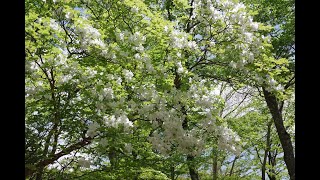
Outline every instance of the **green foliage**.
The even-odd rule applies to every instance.
[[[257,87],[257,89],[268,88],[281,100],[291,100],[284,107],[285,124],[294,135],[294,103],[292,86],[282,91],[277,91],[265,81],[261,82],[255,78],[257,74],[261,79],[275,80],[278,85],[285,86],[292,77],[294,70],[294,32],[293,1],[261,1],[252,0],[244,1],[249,7],[233,12],[233,6],[228,7],[225,1],[195,5],[186,0],[169,0],[162,3],[152,0],[111,0],[91,1],[85,0],[35,1],[27,0],[25,4],[26,84],[25,138],[26,142],[25,167],[32,172],[29,178],[33,180],[38,172],[45,179],[140,179],[168,179],[173,175],[183,180],[191,167],[199,171],[201,179],[211,179],[212,158],[216,156],[221,165],[234,153],[220,147],[219,138],[225,135],[222,129],[228,127],[241,137],[241,141],[231,145],[242,145],[242,150],[252,154],[254,148],[264,151],[266,127],[271,118],[263,99],[254,97],[259,93],[254,91],[248,106],[240,108],[228,117],[223,117],[223,111],[228,105],[228,98],[214,92],[219,88],[219,82],[227,82],[228,86],[236,89]],[[257,31],[251,31],[249,25],[234,23],[231,29],[229,19],[237,19],[233,15],[244,17],[246,12],[259,21]],[[235,169],[241,171],[240,167],[259,169],[259,160],[256,156],[252,161],[248,157],[238,160]],[[272,128],[272,152],[282,153],[274,128]],[[255,179],[257,175],[253,173],[244,177],[219,175],[219,179]],[[180,125],[185,134],[165,139],[170,133],[169,129],[176,126],[173,131],[178,134]],[[91,166],[86,168],[79,164],[81,156],[90,159]],[[149,138],[154,136],[155,131],[164,142],[151,143]],[[245,64],[238,63],[250,59],[242,53],[253,52],[253,61]],[[189,142],[178,140],[182,137],[189,137],[191,133],[195,139]],[[95,131],[90,133],[93,123],[99,124]],[[282,168],[283,162],[277,159],[277,167]],[[159,144],[171,147],[163,151]],[[128,124],[115,124],[120,119]],[[190,153],[194,157],[191,161],[186,158]],[[270,34],[272,38],[260,38],[262,34],[266,36]],[[197,145],[202,143],[204,148],[199,150]],[[236,68],[231,66],[231,62],[237,62]],[[242,117],[230,116],[236,113]],[[227,17],[218,19],[221,14]],[[54,164],[62,167],[50,167]],[[238,101],[231,108],[237,107]],[[180,148],[185,143],[186,149]],[[196,38],[199,34],[203,38]]]

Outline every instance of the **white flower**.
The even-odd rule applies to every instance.
[[[140,60],[141,58],[140,54],[138,53],[137,52],[134,56],[135,59]]]
[[[108,141],[107,138],[102,138],[99,143],[104,147],[106,147],[108,145]]]
[[[124,40],[124,33],[120,32],[119,34],[119,38],[120,40]]]
[[[96,134],[97,136],[97,132],[93,131],[87,131],[87,136],[91,137],[92,139]]]
[[[134,47],[133,49],[137,51],[142,52],[144,51],[144,47],[141,45]]]
[[[73,18],[72,17],[72,13],[71,12],[67,12],[65,16],[67,19]]]
[[[254,60],[254,54],[253,53],[249,53],[248,58],[248,62],[252,63]]]
[[[99,133],[96,131],[100,126],[97,122],[93,122],[95,123],[91,123],[88,127],[87,135],[92,138]]]
[[[59,31],[60,29],[60,28],[57,22],[56,23],[54,19],[51,19],[50,22],[49,26],[54,30]]]
[[[281,86],[280,84],[274,89],[278,91],[283,91],[284,90],[283,86]]]
[[[90,161],[83,159],[85,158],[80,158],[78,161],[78,163],[81,167],[90,168],[90,163],[91,165]]]
[[[259,27],[259,24],[255,22],[254,21],[251,25],[253,31],[257,31]]]
[[[125,146],[125,150],[129,153],[133,152],[132,151],[132,147],[131,144],[126,144]]]
[[[92,123],[88,126],[89,130],[95,130],[99,128],[100,126],[97,122],[93,122],[95,123]]]
[[[253,37],[252,33],[246,32],[244,33],[245,37],[245,38],[248,43],[251,43],[253,41]]]
[[[132,12],[136,13],[140,10],[139,9],[138,7],[132,7],[131,11],[132,9]]]
[[[233,62],[232,60],[229,65],[233,68],[237,68],[237,63]]]
[[[184,72],[184,69],[180,61],[178,62],[177,63],[178,70],[177,71],[179,74]]]
[[[121,85],[122,80],[121,77],[118,77],[117,81],[116,79],[117,84]]]
[[[113,115],[109,117],[105,116],[103,118],[105,121],[107,125],[115,127],[116,125],[117,127],[116,120],[116,119],[114,115]]]
[[[131,81],[131,80],[134,75],[130,70],[128,70],[124,69],[123,71],[124,77],[125,75],[126,80]]]
[[[274,79],[270,79],[269,82],[270,85],[273,86],[277,83],[276,82]]]
[[[131,128],[133,126],[132,122],[127,118],[127,116],[122,114],[122,115],[119,116],[118,121],[118,122],[122,124],[126,127],[130,126]]]
[[[109,99],[110,98],[111,100],[114,96],[113,95],[113,91],[111,87],[106,87],[105,89],[104,87],[102,94],[103,92],[103,96]]]
[[[168,32],[168,26],[165,26],[164,29],[165,32]]]
[[[106,50],[102,50],[101,53],[102,56],[107,57],[108,57],[108,51]]]
[[[190,49],[195,49],[197,46],[196,42],[194,41],[189,41],[187,45]]]
[[[31,114],[35,116],[38,115],[38,111],[35,111]]]
[[[154,73],[154,68],[152,64],[151,63],[147,63],[146,65],[146,69],[147,71],[152,73],[153,71]]]
[[[243,59],[239,61],[237,66],[242,68],[243,66],[247,64],[247,61]]]

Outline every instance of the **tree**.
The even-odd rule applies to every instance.
[[[271,108],[275,98],[285,99],[288,91],[280,91],[283,84],[289,80],[289,61],[284,58],[277,59],[272,56],[272,44],[261,34],[269,32],[268,27],[261,23],[254,22],[243,3],[236,1],[169,0],[158,3],[157,1],[125,0],[120,1],[112,0],[89,1],[85,0],[63,0],[43,1],[26,1],[26,141],[26,176],[32,179],[43,179],[43,177],[59,177],[70,176],[76,178],[91,176],[122,179],[129,176],[136,179],[149,177],[149,175],[176,179],[188,174],[192,180],[198,179],[208,149],[237,155],[241,153],[241,144],[238,136],[223,117],[224,99],[214,91],[220,86],[220,81],[227,82],[230,87],[237,89],[242,87],[262,89],[268,105]],[[91,167],[100,171],[96,172],[84,169]]]

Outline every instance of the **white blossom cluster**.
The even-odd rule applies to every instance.
[[[81,157],[80,159],[79,157],[78,163],[81,167],[90,168],[91,162],[90,161],[85,159]]]
[[[266,85],[266,90],[270,92],[275,91],[280,91],[280,92],[284,90],[284,87],[274,79],[268,75],[266,75],[266,77],[264,81],[265,82],[267,86]]]
[[[187,46],[188,42],[187,35],[188,37],[187,33],[178,31],[179,30],[173,30],[171,34],[170,33],[171,42],[171,46],[174,48],[182,49]]]
[[[145,37],[142,33],[138,32],[136,32],[129,37],[129,42],[130,42],[137,47],[138,47],[145,43],[146,39],[146,35]]]
[[[221,149],[228,150],[236,154],[236,155],[240,155],[241,151],[241,147],[237,144],[240,142],[240,139],[238,135],[230,129],[224,126],[220,126],[217,128],[219,132],[218,145],[218,147]]]
[[[129,82],[133,79],[132,78],[134,75],[130,70],[124,69],[123,70],[123,74],[126,80]]]
[[[234,48],[239,49],[241,53],[237,55],[238,57],[231,61],[229,65],[233,68],[238,69],[244,69],[246,64],[254,62],[257,56],[263,48],[262,43],[265,38],[262,35],[261,37],[254,33],[259,29],[259,24],[253,21],[252,17],[250,17],[246,12],[244,3],[237,3],[233,1],[229,0],[214,1],[206,0],[195,0],[193,4],[194,11],[193,18],[197,18],[202,23],[208,27],[215,26],[216,24],[217,28],[203,28],[199,29],[195,28],[196,34],[194,38],[200,40],[205,38],[201,35],[215,34],[218,32],[223,32],[221,35],[218,33],[218,39],[214,40],[210,40],[209,44],[213,43],[214,45],[216,40],[221,41],[232,41],[234,45],[226,48],[229,52],[234,52]],[[232,37],[238,40],[232,40],[231,36]]]
[[[81,21],[79,20],[78,24],[76,27],[75,32],[79,35],[81,47],[84,49],[86,49],[90,46],[95,45],[102,49],[104,49],[106,46],[102,40],[101,39],[101,35],[99,31],[95,28],[88,24],[83,21]]]
[[[187,92],[172,88],[169,92],[165,92],[161,95],[156,91],[152,85],[146,86],[142,86],[143,88],[136,89],[138,98],[139,96],[142,100],[149,103],[138,104],[133,101],[129,101],[128,104],[129,108],[141,115],[143,119],[150,120],[153,128],[156,129],[148,139],[151,144],[152,144],[153,148],[164,154],[168,154],[174,146],[179,151],[187,154],[198,155],[202,153],[204,148],[204,141],[211,136],[217,136],[221,134],[228,136],[227,141],[225,143],[227,148],[229,148],[231,152],[235,146],[231,145],[234,141],[229,140],[233,134],[228,134],[218,131],[215,118],[217,112],[213,104],[217,103],[217,98],[212,89],[210,88],[206,88],[206,81],[202,80],[198,77],[193,78],[195,79],[190,78],[191,86]],[[196,126],[191,129],[184,129],[183,124],[184,120],[190,116],[195,115],[198,114],[202,116]],[[183,103],[186,110],[189,115],[185,115],[182,111]],[[194,102],[191,106],[185,101]],[[161,126],[161,130],[157,129]]]
[[[87,134],[87,135],[92,138],[98,134],[99,132],[96,130],[101,127],[100,126],[97,122],[96,122],[91,123],[88,127]]]
[[[106,125],[109,127],[113,127],[118,128],[120,124],[121,126],[122,124],[125,128],[126,129],[131,128],[129,127],[133,127],[133,124],[124,113],[120,114],[114,115],[107,115],[103,117],[103,121],[104,120]]]

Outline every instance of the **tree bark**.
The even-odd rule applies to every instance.
[[[189,172],[191,179],[192,180],[199,180],[199,176],[193,165],[190,163],[193,161],[194,157],[190,155],[187,156],[188,166]]]
[[[275,165],[275,161],[276,155],[274,156],[273,157],[270,151],[269,152],[268,157],[269,161],[269,165],[271,165],[271,168],[269,170],[268,176],[270,180],[276,180],[275,171],[274,169]]]
[[[173,165],[170,167],[170,172],[171,180],[175,180],[175,169]]]
[[[234,173],[233,172],[234,167],[236,160],[239,158],[236,156],[233,161],[232,164],[232,166],[230,170],[229,176],[230,176]]]
[[[272,116],[281,144],[284,154],[284,160],[288,170],[290,178],[290,180],[295,180],[295,160],[293,147],[290,135],[289,135],[284,126],[281,111],[279,110],[279,106],[276,98],[274,95],[267,91],[263,88],[263,91],[266,102]]]
[[[111,167],[113,170],[117,168],[117,158],[116,151],[114,147],[111,147],[109,153],[108,151],[108,155],[111,165]]]
[[[213,180],[217,180],[218,171],[217,167],[218,163],[217,164],[218,160],[217,162],[218,157],[217,159],[217,153],[214,153],[213,160],[212,172]]]
[[[270,148],[271,144],[270,142],[271,128],[272,122],[271,124],[272,120],[269,124],[268,122],[267,133],[267,139],[265,152],[263,161],[261,170],[262,172],[262,180],[265,180],[266,176],[265,177],[266,173],[266,165],[268,154],[269,152],[270,154]]]
[[[276,158],[278,154],[277,149],[276,149],[272,155],[271,150],[269,153],[268,157],[269,161],[269,165],[271,165],[271,169],[269,169],[269,171],[268,176],[270,180],[276,180],[275,168],[276,164]]]

